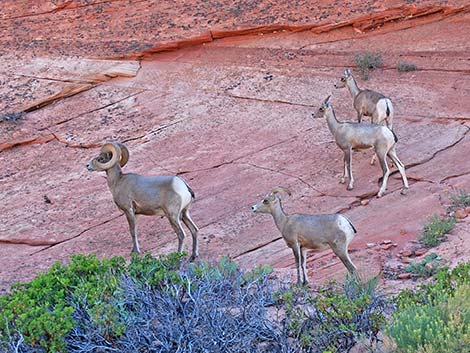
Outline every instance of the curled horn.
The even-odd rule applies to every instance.
[[[286,194],[290,196],[292,195],[291,191],[287,188],[282,186],[277,186],[272,189],[271,194],[273,194],[273,195],[281,192],[285,192]]]
[[[112,155],[111,159],[108,162],[102,163],[95,159],[95,162],[101,169],[105,170],[110,168],[114,166],[117,162],[121,160],[121,150],[119,146],[115,143],[105,143],[101,148],[101,154],[111,153]]]
[[[125,145],[119,142],[114,143],[117,144],[119,147],[121,151],[121,153],[120,166],[123,167],[126,165],[129,159],[129,151]]]

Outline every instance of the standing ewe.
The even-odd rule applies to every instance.
[[[385,126],[374,124],[366,124],[347,122],[339,122],[336,118],[333,108],[328,102],[330,96],[328,96],[315,114],[312,114],[313,118],[326,118],[328,126],[335,139],[336,143],[344,153],[344,173],[339,183],[345,183],[346,173],[349,177],[348,191],[352,189],[354,181],[352,173],[352,153],[353,149],[367,149],[373,147],[378,158],[383,172],[383,176],[382,185],[376,197],[381,197],[385,192],[390,171],[385,157],[389,156],[399,169],[403,182],[402,194],[406,194],[409,188],[404,166],[397,156],[395,150],[395,145],[398,140],[394,132]]]
[[[324,214],[314,215],[298,214],[286,215],[283,210],[280,198],[276,195],[284,190],[290,197],[291,193],[287,188],[277,186],[252,208],[253,213],[268,213],[272,215],[275,223],[287,245],[293,250],[297,271],[297,283],[304,284],[308,283],[306,265],[306,253],[307,249],[311,249],[318,250],[329,246],[347,268],[350,273],[356,273],[356,268],[349,257],[348,250],[348,246],[355,236],[356,230],[350,221],[344,216],[337,214]]]
[[[190,187],[180,178],[175,176],[143,176],[131,173],[125,174],[120,170],[127,162],[129,158],[129,150],[121,143],[104,143],[98,156],[90,160],[86,168],[90,171],[106,171],[108,186],[112,194],[115,203],[125,214],[128,222],[133,244],[132,252],[140,253],[137,237],[136,220],[138,215],[165,215],[178,236],[178,252],[182,252],[185,233],[181,221],[186,225],[192,234],[193,244],[191,260],[198,257],[198,245],[197,236],[198,228],[191,218],[189,212],[190,204],[194,198],[194,194]]]

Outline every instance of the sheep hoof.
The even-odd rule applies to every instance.
[[[347,188],[347,190],[352,190],[353,188],[353,186],[352,185],[348,185]]]
[[[401,194],[403,195],[407,195],[409,188],[404,188],[401,190]]]
[[[198,257],[198,255],[194,256],[193,254],[190,258],[190,262],[194,262]]]
[[[376,196],[377,198],[381,198],[383,196],[384,192],[379,192]]]
[[[345,182],[345,178],[341,178],[339,182],[340,184],[344,184]]]

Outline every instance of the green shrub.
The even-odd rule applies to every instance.
[[[90,316],[90,324],[98,328],[98,332],[105,337],[118,337],[124,332],[124,326],[120,319],[123,309],[116,300],[117,294],[121,289],[121,276],[127,273],[132,277],[138,278],[146,285],[155,285],[176,274],[174,270],[178,267],[183,255],[179,254],[171,254],[167,258],[157,259],[148,254],[142,257],[134,256],[127,269],[124,258],[118,257],[100,260],[94,255],[73,255],[69,264],[65,266],[58,262],[51,267],[49,271],[40,274],[29,283],[24,283],[13,286],[11,293],[0,297],[0,339],[5,339],[7,332],[14,330],[21,333],[26,343],[34,346],[38,345],[50,352],[65,351],[65,345],[63,339],[74,326],[74,307],[81,307],[86,308]]]
[[[411,263],[403,269],[407,272],[412,274],[416,277],[422,277],[427,278],[437,273],[439,269],[443,266],[445,261],[439,256],[434,253],[430,253],[425,256],[423,260],[419,262]]]
[[[441,301],[442,296],[451,297],[454,293],[456,288],[465,284],[470,284],[470,262],[460,264],[450,271],[447,266],[439,270],[432,282],[420,285],[417,290],[403,290],[395,298],[398,310],[411,306],[432,304]]]
[[[368,80],[370,71],[380,67],[382,67],[382,58],[380,54],[369,52],[364,52],[366,53],[357,54],[354,59],[356,66],[355,70],[360,73],[363,80]]]
[[[470,342],[470,284],[459,285],[451,298],[445,293],[436,296],[433,302],[422,306],[415,305],[411,305],[397,311],[393,316],[393,322],[389,327],[387,332],[395,341],[399,352],[408,353],[440,353],[444,352],[461,353],[467,353]]]
[[[453,229],[456,223],[455,219],[451,217],[442,217],[438,215],[433,215],[428,221],[425,225],[419,239],[425,246],[430,247],[434,247],[438,245],[445,240],[445,236]]]
[[[397,71],[401,72],[405,72],[414,71],[418,70],[418,68],[415,64],[409,63],[402,61],[401,61],[397,63],[396,67]]]
[[[288,328],[291,334],[300,344],[301,351],[308,352],[348,352],[361,338],[372,342],[376,341],[378,332],[385,325],[385,314],[388,309],[388,303],[385,297],[377,291],[378,277],[363,283],[354,276],[348,279],[342,286],[335,283],[321,289],[317,295],[313,296],[300,287],[293,287],[291,291],[287,291],[280,297],[286,312]]]
[[[463,189],[461,189],[456,192],[450,195],[449,199],[450,197],[451,204],[449,208],[452,211],[461,208],[470,207],[470,194],[467,190]]]
[[[120,258],[115,258],[108,260],[99,260],[93,255],[88,256],[76,255],[71,258],[71,262],[68,266],[64,266],[59,263],[54,264],[48,272],[39,274],[32,282],[14,285],[10,294],[0,297],[0,336],[6,332],[8,328],[20,331],[23,335],[26,343],[33,345],[39,345],[51,352],[64,350],[65,348],[62,338],[71,330],[74,324],[72,316],[74,311],[69,300],[82,300],[87,302],[96,314],[94,320],[108,320],[109,325],[113,326],[114,309],[107,304],[119,284],[116,277],[124,270],[124,260]]]

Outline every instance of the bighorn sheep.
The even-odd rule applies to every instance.
[[[358,86],[350,70],[346,69],[340,80],[333,86],[337,89],[347,87],[353,99],[353,105],[357,113],[358,122],[361,122],[364,115],[371,117],[371,123],[379,124],[384,121],[389,129],[393,130],[393,106],[391,100],[382,94],[368,89],[361,90]]]
[[[195,259],[198,255],[198,245],[197,236],[198,228],[191,218],[189,212],[190,204],[194,198],[194,194],[190,187],[180,178],[175,176],[143,176],[131,173],[123,174],[120,168],[125,166],[129,158],[129,151],[122,143],[104,143],[98,156],[90,160],[86,168],[90,171],[106,171],[108,185],[116,204],[125,214],[128,222],[133,244],[132,252],[140,253],[137,237],[136,219],[138,214],[147,215],[165,215],[178,236],[178,252],[182,251],[185,234],[181,221],[186,225],[192,234],[193,243],[191,259]]]
[[[335,139],[336,143],[344,153],[344,172],[339,183],[345,183],[346,173],[349,178],[348,190],[352,190],[354,181],[352,173],[352,153],[353,149],[367,149],[373,147],[378,158],[383,172],[383,178],[381,187],[376,197],[381,197],[386,190],[388,178],[390,173],[386,158],[388,155],[399,169],[403,182],[402,194],[406,194],[409,188],[404,166],[397,156],[395,150],[395,145],[398,140],[394,132],[387,127],[383,125],[348,122],[339,122],[336,118],[332,105],[328,102],[330,95],[324,101],[316,113],[312,114],[312,117],[326,118],[328,126]]]
[[[393,130],[393,114],[394,112],[392,103],[389,98],[378,92],[367,89],[361,90],[358,86],[350,70],[351,69],[346,69],[340,80],[333,86],[337,89],[347,87],[353,99],[353,105],[357,113],[357,121],[361,123],[363,115],[371,117],[371,123],[380,124],[385,123],[389,129]],[[375,164],[375,154],[371,159],[370,164]]]
[[[287,188],[277,186],[261,200],[257,204],[252,206],[253,213],[268,213],[272,215],[275,223],[287,245],[293,250],[297,271],[297,283],[308,283],[306,267],[306,249],[320,250],[329,246],[342,262],[350,273],[356,273],[356,268],[349,257],[348,250],[348,246],[355,236],[356,230],[350,221],[342,215],[336,214],[320,214],[316,215],[296,214],[288,215],[284,213],[280,198],[276,195],[284,190],[290,197],[291,193]]]

